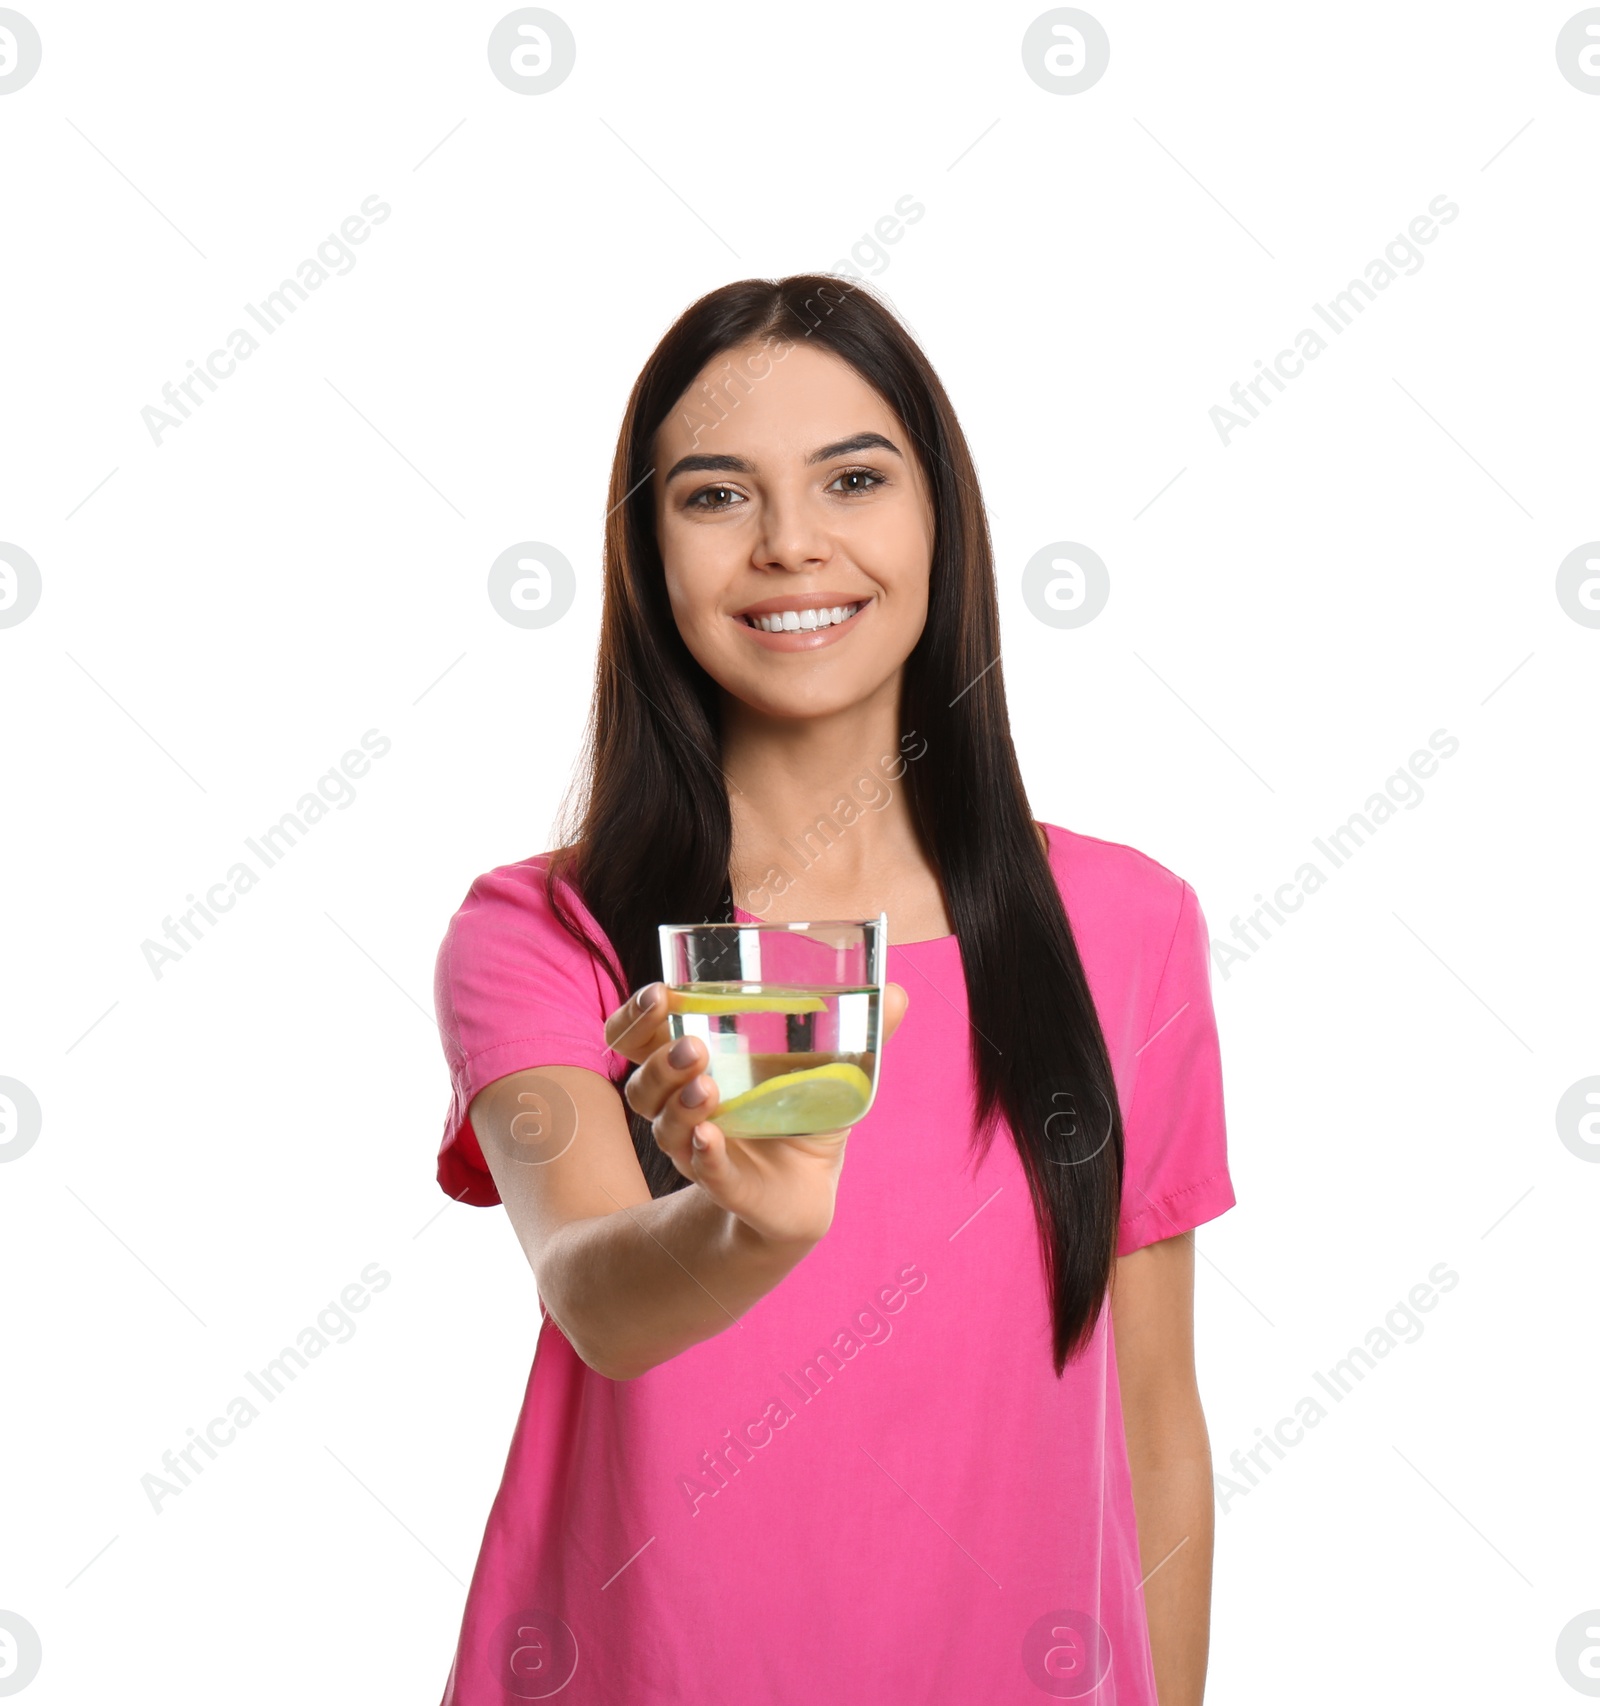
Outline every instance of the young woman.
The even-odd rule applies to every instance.
[[[1199,1706],[1207,1656],[1213,1506],[1210,1455],[1192,1359],[1192,1229],[1233,1205],[1204,921],[1191,886],[1139,851],[1032,819],[1007,724],[990,542],[971,458],[945,391],[906,330],[871,292],[828,277],[733,283],[697,301],[662,338],[631,394],[612,471],[599,657],[581,800],[564,847],[480,876],[451,922],[437,962],[436,1001],[454,1089],[437,1176],[452,1198],[505,1207],[533,1271],[543,1319],[526,1395],[465,1607],[444,1706],[561,1697],[583,1706],[1017,1703],[1050,1696],[1149,1706]],[[721,1133],[703,1043],[670,1044],[656,933],[661,922],[867,918],[889,915],[887,1031],[876,1103],[856,1129],[811,1138],[736,1140]]]

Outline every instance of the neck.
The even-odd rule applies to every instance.
[[[885,908],[928,872],[913,827],[903,778],[909,760],[900,743],[898,674],[869,698],[836,713],[805,719],[774,719],[735,699],[724,700],[722,754],[728,784],[733,835],[731,870],[736,902],[744,909],[777,922],[812,917],[863,917]]]

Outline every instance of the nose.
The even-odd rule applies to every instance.
[[[753,547],[751,561],[755,568],[799,573],[813,571],[824,566],[831,560],[832,546],[823,517],[804,491],[773,493],[763,507],[760,534]]]

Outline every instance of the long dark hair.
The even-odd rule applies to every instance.
[[[711,361],[757,342],[776,352],[807,338],[843,359],[880,393],[916,444],[931,493],[935,528],[926,626],[904,667],[900,722],[935,756],[904,771],[913,821],[959,944],[968,996],[980,1154],[1003,1116],[1014,1137],[1035,1205],[1043,1276],[1051,1302],[1055,1373],[1087,1344],[1106,1296],[1116,1240],[1123,1167],[1122,1119],[1106,1045],[1063,903],[1031,815],[1013,746],[1000,665],[999,621],[990,537],[969,448],[941,382],[908,331],[873,292],[841,277],[800,275],[733,282],[702,297],[683,313],[648,358],[629,399],[612,468],[604,549],[604,596],[595,687],[585,749],[561,827],[573,838],[550,858],[547,892],[564,924],[606,968],[620,1000],[660,975],[657,927],[663,920],[731,920],[731,818],[721,760],[719,689],[682,643],[670,609],[654,526],[652,447],[657,428],[680,402],[720,415],[738,404],[735,392],[686,394]],[[654,1197],[688,1185],[655,1143],[648,1121],[627,1110],[634,1147]],[[595,943],[559,893],[569,882],[608,939]]]

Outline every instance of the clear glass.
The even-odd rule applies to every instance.
[[[874,920],[674,925],[660,925],[662,977],[669,990],[669,1027],[673,1039],[694,1036],[707,1045],[707,1072],[719,1089],[719,1108],[709,1118],[729,1137],[747,1138],[809,1135],[853,1125],[870,1110],[878,1084],[880,1027],[888,921],[884,913]]]

